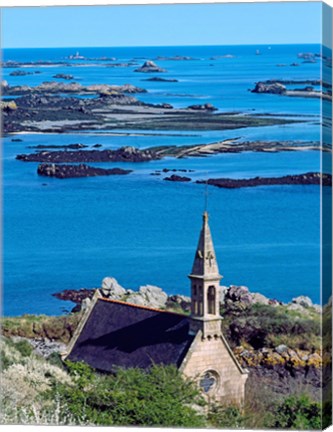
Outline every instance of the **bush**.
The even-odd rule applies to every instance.
[[[148,371],[134,368],[125,370],[119,369],[116,375],[100,375],[93,371],[90,367],[83,363],[75,363],[67,362],[68,370],[74,381],[74,385],[55,385],[53,391],[55,395],[59,395],[61,404],[65,406],[78,423],[83,422],[96,425],[153,426],[203,427],[205,424],[204,417],[199,414],[194,407],[204,403],[195,384],[188,380],[184,379],[175,367],[167,366],[154,366]]]
[[[219,405],[213,405],[210,409],[208,413],[207,419],[211,426],[215,428],[240,428],[244,426],[245,419],[240,410],[237,406],[233,406],[231,405],[227,406]]]
[[[18,352],[23,356],[21,357],[28,357],[31,355],[33,351],[33,347],[32,346],[28,341],[24,340],[20,340],[20,341],[14,343],[14,346]]]
[[[276,405],[274,411],[271,422],[265,426],[275,428],[282,428],[304,430],[316,430],[322,428],[321,415],[321,405],[318,403],[313,401],[306,395],[302,395],[300,396],[291,396],[287,398],[282,402]]]

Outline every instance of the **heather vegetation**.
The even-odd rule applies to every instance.
[[[208,406],[192,380],[185,379],[175,367],[153,366],[149,372],[138,369],[120,370],[114,375],[99,374],[84,363],[61,362],[59,354],[53,354],[47,359],[34,353],[29,342],[21,339],[13,340],[2,337],[0,346],[2,363],[1,390],[1,423],[7,423],[71,425],[110,425],[167,426],[182,427],[251,428],[276,427],[296,429],[320,429],[320,404],[311,400],[308,395],[295,395],[277,399],[261,390],[255,390],[242,411],[231,404],[220,405],[214,404]]]
[[[290,310],[284,305],[275,305],[254,304],[246,308],[239,310],[235,309],[231,310],[222,310],[222,315],[224,318],[224,328],[230,342],[233,346],[241,345],[256,349],[265,348],[273,348],[281,344],[285,344],[292,349],[298,349],[310,351],[320,350],[321,340],[320,319],[321,315],[312,308],[305,309],[305,311],[295,310]]]

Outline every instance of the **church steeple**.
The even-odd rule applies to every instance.
[[[222,277],[219,273],[214,247],[208,221],[208,213],[205,211],[203,215],[203,222],[200,234],[191,274],[189,276],[191,283],[191,306],[192,330],[195,331],[201,329],[203,333],[203,337],[218,337],[221,332],[221,318],[219,310],[219,285]]]
[[[211,234],[208,222],[208,213],[205,211],[203,215],[203,223],[196,252],[191,274],[191,276],[203,277],[205,278],[218,277],[221,279],[218,268]]]

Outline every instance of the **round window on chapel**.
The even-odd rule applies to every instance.
[[[205,393],[209,393],[215,390],[217,386],[218,382],[218,374],[214,371],[206,371],[202,376],[200,380],[200,387]]]

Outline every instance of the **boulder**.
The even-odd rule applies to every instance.
[[[102,282],[102,286],[101,290],[100,290],[103,296],[113,299],[120,299],[126,294],[126,290],[120,285],[119,284],[115,278],[107,277],[105,277]]]
[[[313,305],[312,301],[309,297],[305,296],[299,296],[297,297],[292,299],[292,303],[299,305],[300,305],[306,308],[314,306]]]
[[[133,304],[142,306],[146,306],[148,305],[146,300],[140,293],[136,292],[135,292],[131,294],[126,298],[126,302]]]
[[[168,297],[166,293],[160,288],[156,286],[148,285],[144,285],[146,286],[141,286],[139,289],[139,293],[145,300],[147,305],[158,308],[165,307]]]
[[[249,305],[253,303],[253,299],[251,294],[246,286],[237,286],[231,285],[227,291],[225,295],[225,300],[227,301],[244,303]]]
[[[182,310],[186,311],[190,311],[191,309],[191,298],[186,296],[180,295],[172,295],[168,297],[167,304],[168,307],[172,307],[176,305],[179,305]]]
[[[91,300],[88,296],[88,298],[83,299],[81,303],[81,310],[83,311],[87,309],[88,309],[91,304]]]
[[[286,345],[282,344],[278,345],[280,346],[275,347],[275,351],[279,354],[284,354],[282,353],[288,352],[288,347]]]
[[[259,293],[253,293],[251,294],[252,298],[254,304],[258,304],[269,305],[270,303],[270,299],[269,299],[263,295]]]
[[[288,303],[290,304],[286,304],[288,305],[286,306],[288,310],[291,310],[303,312],[304,311],[304,307],[302,305],[294,303]]]
[[[135,72],[148,73],[153,73],[157,72],[158,73],[162,72],[166,72],[166,70],[162,68],[160,68],[157,64],[152,61],[148,60],[139,68],[134,70]]]

